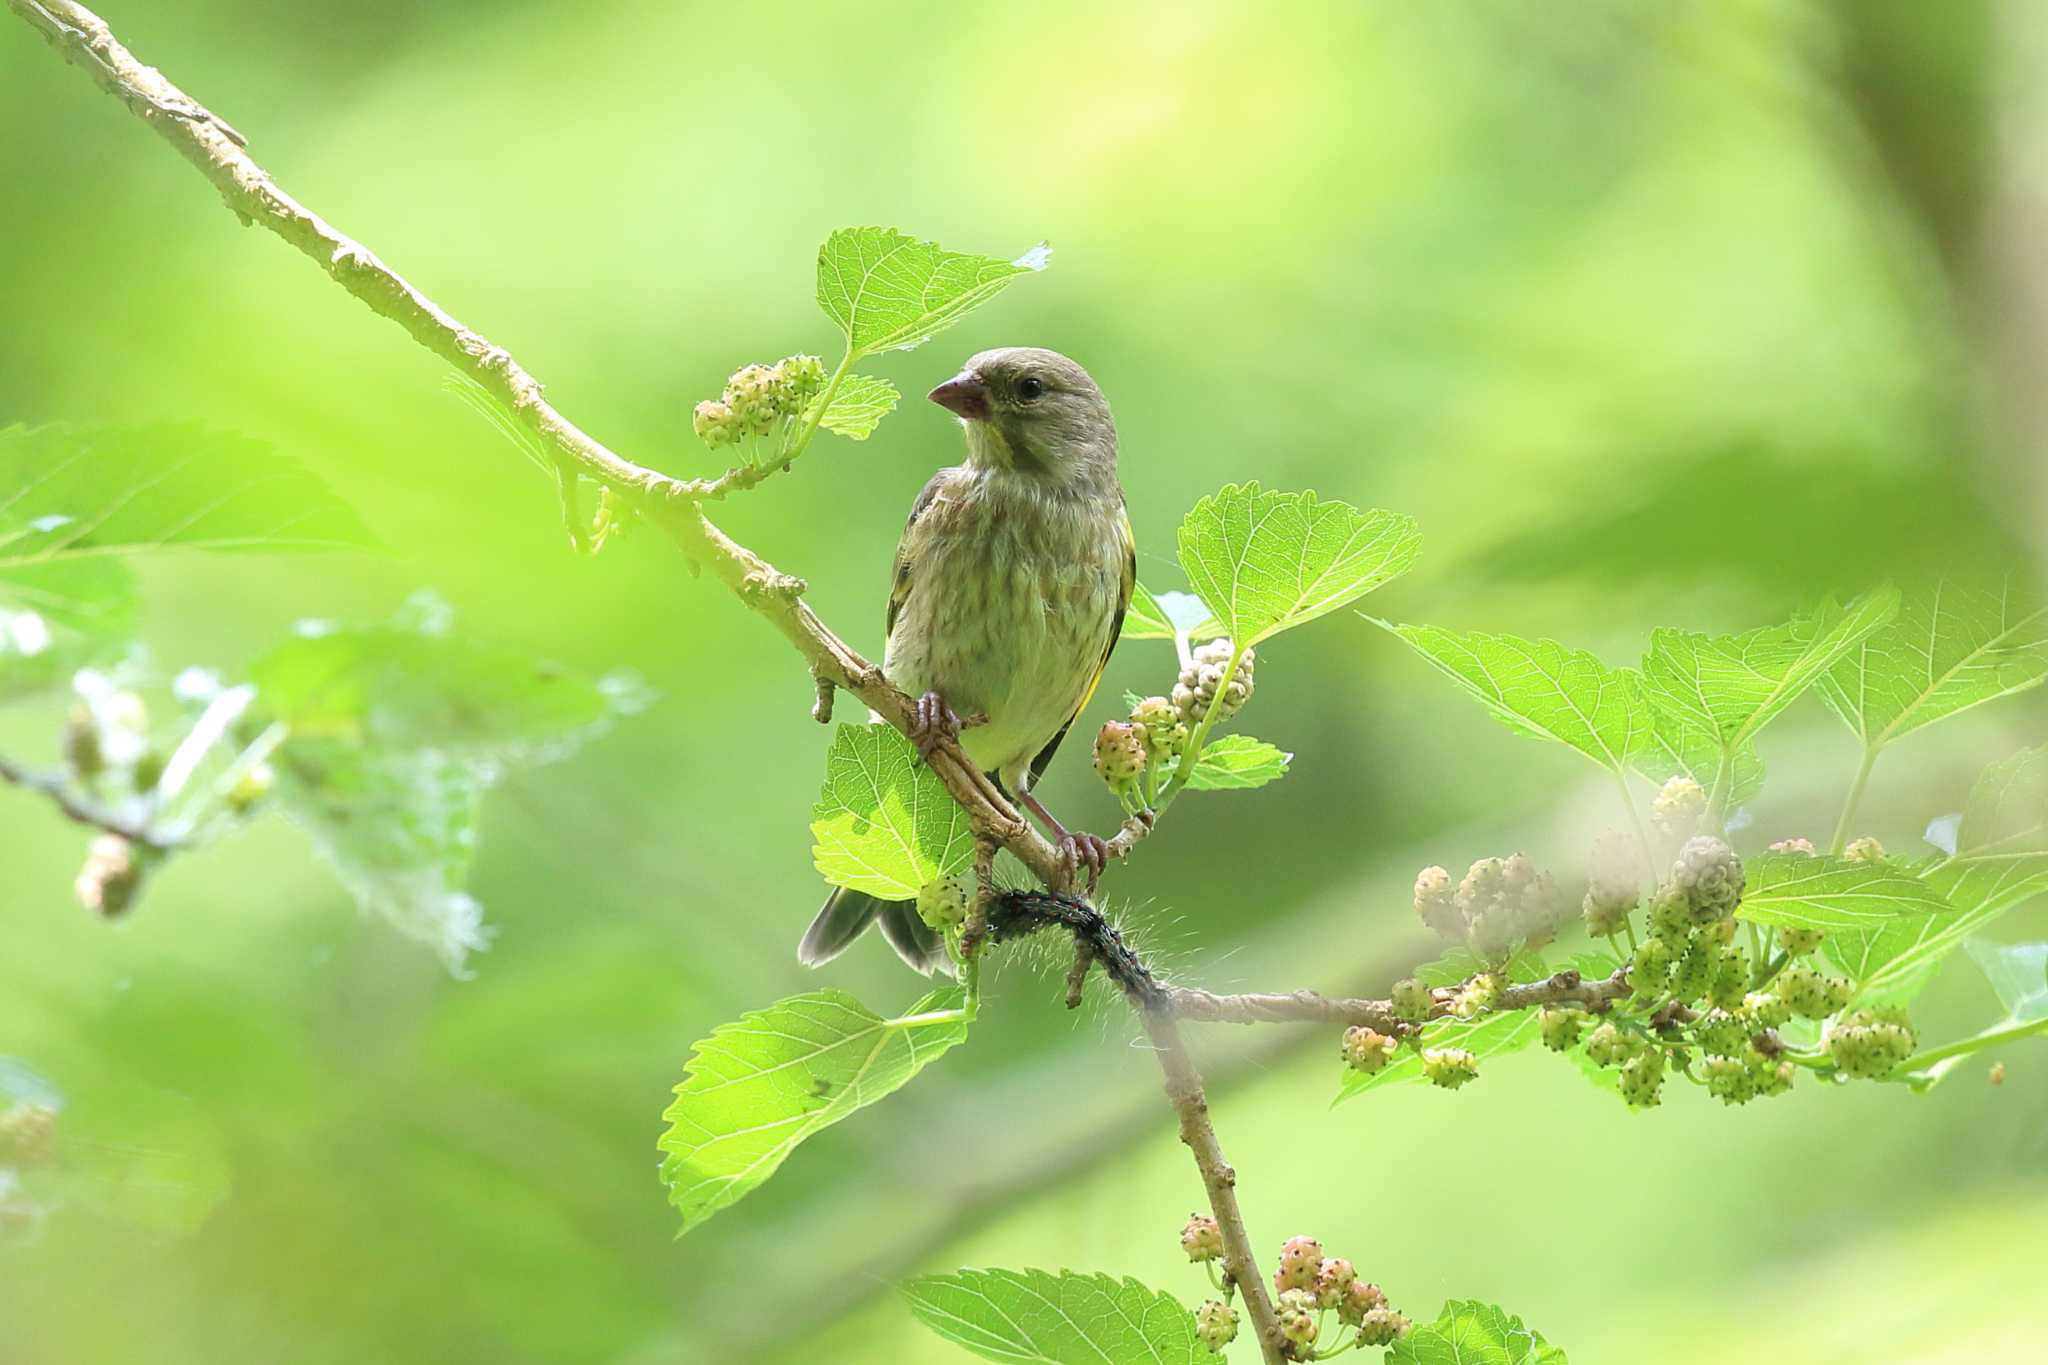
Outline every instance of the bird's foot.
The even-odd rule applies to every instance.
[[[956,739],[965,726],[962,720],[950,707],[938,691],[932,690],[924,693],[913,701],[909,737],[923,760],[929,763],[933,751],[943,743]]]
[[[1065,833],[1056,841],[1056,849],[1070,880],[1078,876],[1082,869],[1086,868],[1088,891],[1093,893],[1111,855],[1110,845],[1107,840],[1089,833]]]

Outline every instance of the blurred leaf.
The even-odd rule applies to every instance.
[[[1061,1272],[962,1269],[952,1274],[922,1276],[907,1283],[903,1290],[913,1315],[941,1336],[988,1359],[1018,1365],[1191,1365],[1216,1358],[1196,1339],[1192,1312],[1174,1299],[1129,1279]]]
[[[1903,915],[1877,926],[1837,930],[1823,942],[1827,957],[1860,984],[1858,998],[1869,1003],[1903,1003],[1917,994],[1949,952],[1998,916],[2048,890],[2048,746],[2021,752],[1987,767],[1973,788],[1956,831],[1955,853],[1919,866],[1916,874],[1943,894],[1954,911]]]
[[[856,440],[865,440],[899,401],[898,391],[889,381],[872,376],[849,374],[842,381],[829,406],[825,408],[819,423],[823,429]],[[813,404],[823,401],[822,394]]]
[[[2048,608],[2017,596],[2009,581],[1997,591],[1984,591],[1946,580],[1931,590],[1905,594],[1897,617],[1847,652],[1816,685],[1827,704],[1872,751],[1922,726],[2039,684],[2048,673]]]
[[[660,1172],[686,1232],[764,1183],[803,1140],[900,1088],[937,1057],[966,1038],[965,1021],[909,1023],[878,1017],[845,992],[827,990],[791,997],[720,1027],[698,1044],[663,1119],[670,1125],[657,1144],[664,1155]],[[962,990],[946,986],[912,1004],[904,1018],[963,1007]]]
[[[1345,1068],[1337,1102],[1392,1084],[1425,1080],[1420,1048],[1461,1048],[1471,1052],[1478,1061],[1520,1050],[1541,1038],[1536,1010],[1526,1009],[1484,1015],[1472,1020],[1445,1019],[1431,1022],[1424,1029],[1419,1048],[1404,1045],[1394,1060],[1379,1072],[1371,1075]]]
[[[967,870],[973,857],[973,835],[968,817],[904,737],[886,724],[839,724],[828,756],[826,776],[812,820],[814,866],[830,883],[894,900],[914,899],[925,884]]]
[[[643,698],[622,680],[594,680],[450,633],[447,607],[419,594],[389,623],[364,627],[314,623],[258,660],[250,672],[258,694],[253,714],[287,729],[276,759],[280,807],[311,837],[366,912],[435,947],[454,970],[487,941],[479,904],[463,890],[474,849],[474,819],[479,800],[508,764],[545,762],[563,757]]]
[[[1042,245],[1015,262],[943,250],[936,243],[919,241],[891,229],[866,227],[835,230],[820,249],[817,266],[817,301],[847,337],[850,353],[856,357],[884,350],[914,348],[993,296],[1017,276],[1044,268],[1046,252]]]
[[[1968,939],[1964,947],[1984,975],[2012,1022],[2027,1022],[2048,1017],[2048,943],[2002,944],[1979,936]]]
[[[1154,594],[1141,584],[1137,584],[1127,610],[1119,637],[1126,639],[1176,639],[1183,635],[1192,640],[1205,640],[1223,634],[1222,628],[1206,605],[1193,594],[1174,591]]]
[[[449,608],[429,594],[416,594],[390,622],[366,626],[302,621],[297,634],[258,659],[249,671],[265,714],[288,725],[294,736],[327,736],[394,748],[426,746],[480,760],[543,762],[564,756],[619,715],[645,705],[644,690],[629,676],[590,679],[552,664],[451,633]]]
[[[1954,916],[1954,907],[1932,886],[1901,865],[1784,853],[1767,853],[1750,858],[1745,864],[1746,886],[1738,912],[1741,918],[1763,924],[1830,931],[1885,928],[1895,916],[1924,914]]]
[[[1411,517],[1375,509],[1362,512],[1341,501],[1319,500],[1313,492],[1264,491],[1255,483],[1229,486],[1200,500],[1184,519],[1178,533],[1178,559],[1189,582],[1237,646],[1248,647],[1276,633],[1333,611],[1407,571],[1419,553],[1420,533]]]
[[[1592,655],[1548,640],[1530,641],[1507,635],[1459,634],[1428,626],[1383,623],[1517,734],[1558,742],[1576,750],[1617,774],[1646,739],[1648,718],[1641,701],[1641,679],[1633,670],[1610,668]]]
[[[1241,734],[1230,734],[1204,744],[1187,784],[1189,790],[1231,790],[1257,788],[1285,776],[1293,756],[1265,741]]]
[[[0,431],[0,514],[13,528],[0,543],[0,577],[53,560],[132,553],[165,547],[276,551],[330,550],[365,546],[371,539],[353,512],[306,468],[259,443],[192,424],[167,424],[145,427],[12,427]]]
[[[1898,591],[1888,585],[1863,596],[1845,610],[1829,604],[1786,625],[1721,638],[1672,629],[1655,630],[1643,665],[1646,693],[1652,705],[1712,734],[1725,749],[1738,748],[1829,670],[1846,653],[1887,622],[1898,607]]]
[[[1435,1323],[1417,1326],[1389,1348],[1385,1358],[1389,1365],[1566,1365],[1566,1354],[1498,1306],[1474,1301],[1449,1301]]]

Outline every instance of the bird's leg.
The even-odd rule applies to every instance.
[[[1109,842],[1092,834],[1070,832],[1029,790],[1021,790],[1018,799],[1048,827],[1062,860],[1073,873],[1086,866],[1088,873],[1088,886],[1092,893],[1110,857]]]
[[[956,714],[937,690],[929,690],[912,702],[912,716],[908,735],[922,759],[929,763],[932,752],[941,744],[957,738],[961,731],[986,722],[986,716],[979,713],[963,718]]]

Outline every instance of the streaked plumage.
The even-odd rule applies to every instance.
[[[963,751],[1014,795],[1026,796],[1101,681],[1135,583],[1135,547],[1116,471],[1116,432],[1107,402],[1085,370],[1059,353],[1035,348],[1008,348],[979,354],[931,396],[961,416],[969,447],[966,464],[939,471],[918,496],[899,542],[891,581],[884,669],[892,684],[914,697],[936,692],[956,716],[986,715],[987,720],[958,734]],[[943,946],[907,903],[889,903],[842,889],[828,899],[798,952],[812,966],[832,958],[879,916],[885,936],[910,965],[927,972],[946,963]]]

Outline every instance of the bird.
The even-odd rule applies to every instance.
[[[1090,702],[1117,642],[1136,578],[1135,540],[1117,470],[1117,435],[1109,403],[1084,367],[1058,352],[1032,346],[983,350],[926,396],[955,415],[966,434],[965,463],[938,471],[917,496],[896,548],[889,589],[883,675],[914,701],[909,736],[925,760],[947,738],[1043,823],[1066,864],[1098,877],[1109,854],[1104,839],[1071,832],[1031,793],[1072,725]],[[874,922],[903,961],[926,975],[953,967],[942,936],[919,917],[916,905],[839,887],[830,895],[800,942],[798,960],[815,968],[840,954]]]

